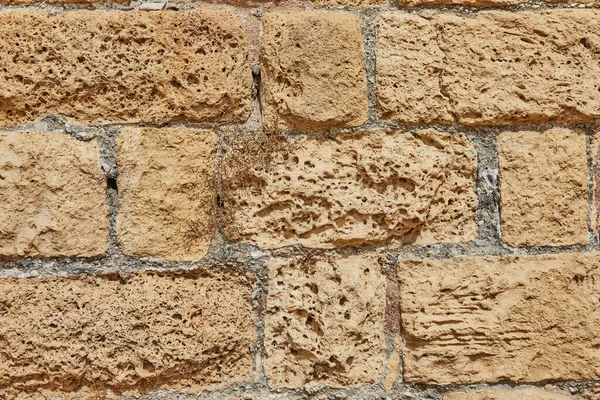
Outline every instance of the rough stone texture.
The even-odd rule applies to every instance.
[[[212,131],[180,129],[127,128],[123,130],[117,141],[117,162],[119,169],[119,212],[117,220],[118,242],[124,253],[140,257],[152,257],[175,261],[197,261],[205,255],[210,245],[215,228],[215,218],[214,213],[216,202],[215,175],[215,159],[217,147],[217,137]]]
[[[331,256],[318,256],[307,254],[288,258],[276,257],[269,262],[269,289],[267,302],[265,336],[265,372],[271,387],[332,386],[362,386],[378,384],[381,380],[385,358],[384,322],[386,302],[385,278],[381,273],[381,261],[377,255]]]
[[[67,135],[55,133],[0,132],[0,256],[9,258],[24,257],[47,257],[70,256],[89,257],[102,255],[108,247],[109,223],[106,195],[106,180],[101,168],[99,148],[96,140],[84,142]]]
[[[318,6],[339,6],[362,7],[370,7],[385,6],[389,5],[389,0],[313,0],[314,4]]]
[[[245,120],[249,115],[252,78],[246,61],[247,41],[240,19],[225,11],[133,13],[97,11],[77,11],[53,15],[30,11],[11,11],[0,14],[0,90],[0,125],[15,125],[33,120],[44,114],[58,114],[68,119],[92,123],[122,122],[127,123],[143,122],[157,124],[179,119],[198,121]]]
[[[398,5],[412,7],[438,5],[457,5],[479,7],[511,6],[527,2],[524,0],[397,0]]]
[[[292,128],[308,131],[329,129],[336,127],[349,127],[363,124],[368,119],[368,112],[365,65],[358,15],[340,12],[318,11],[320,12],[301,12],[292,14],[278,13],[268,13],[263,18],[263,35],[261,56],[262,66],[262,94],[265,127],[269,130]]]
[[[440,242],[467,242],[475,238],[477,230],[475,218],[477,199],[475,192],[475,177],[477,166],[475,150],[464,136],[457,134],[450,135],[430,130],[409,133],[397,131],[373,130],[337,136],[333,139],[310,136],[297,136],[293,138],[274,137],[241,146],[238,151],[230,151],[225,162],[224,211],[227,215],[224,228],[230,240],[250,242],[264,248],[275,248],[296,244],[319,248],[327,248],[367,244],[402,243],[430,244]]]
[[[566,394],[553,392],[548,390],[532,387],[533,388],[517,389],[501,389],[497,388],[472,392],[449,392],[444,395],[443,399],[446,400],[574,400],[575,397]]]
[[[227,272],[190,271],[174,273],[147,272],[126,276],[121,275],[81,276],[0,280],[0,345],[0,395],[12,399],[45,399],[68,394],[69,398],[98,399],[164,389],[182,389],[190,391],[224,385],[232,381],[249,381],[252,364],[252,347],[257,339],[252,318],[251,292],[254,279],[251,273],[236,270]]]
[[[594,380],[600,378],[600,340],[597,333],[600,328],[600,305],[598,286],[600,274],[600,253],[565,253],[557,254],[495,258],[460,258],[444,260],[406,260],[399,265],[404,346],[403,360],[405,381],[416,383],[461,383],[506,381],[521,382],[533,382],[547,380]]]
[[[593,174],[593,179],[592,186],[593,196],[590,214],[590,228],[597,231],[598,223],[600,219],[600,133],[596,133],[591,140],[591,158]]]
[[[584,133],[565,129],[554,129],[544,132],[504,132],[497,137],[499,168],[500,209],[502,238],[505,243],[514,246],[570,245],[587,243],[588,179],[586,140]]]
[[[381,118],[412,124],[429,123],[448,124],[454,122],[467,125],[497,125],[524,122],[558,121],[571,123],[588,121],[600,117],[600,82],[597,77],[600,73],[600,13],[595,10],[563,10],[536,12],[509,12],[495,11],[483,12],[467,17],[446,13],[431,14],[420,16],[399,12],[383,14],[378,21],[376,42],[378,111]]]

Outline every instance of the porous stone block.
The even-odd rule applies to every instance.
[[[445,393],[443,399],[446,400],[575,400],[575,397],[564,393],[555,392],[537,387],[529,387],[531,388],[508,389],[496,388],[485,390],[479,390],[471,392],[460,392],[456,391]]]
[[[265,333],[265,372],[271,387],[299,388],[324,385],[334,387],[376,385],[381,381],[385,359],[384,323],[386,303],[385,278],[381,272],[381,261],[377,255],[324,256],[298,255],[289,258],[277,257],[269,261],[269,289],[267,301]]]
[[[251,297],[254,274],[240,270],[220,271],[197,271],[164,272],[154,271],[125,275],[113,274],[90,276],[55,277],[0,280],[0,343],[3,349],[0,353],[0,395],[9,398],[46,399],[58,397],[92,399],[134,396],[140,393],[160,390],[180,390],[196,393],[201,390],[224,386],[234,381],[249,381],[253,363],[252,349],[256,340]]]
[[[239,18],[227,11],[153,12],[80,11],[52,14],[33,11],[10,11],[0,13],[0,58],[3,62],[0,71],[0,125],[20,125],[47,114],[57,114],[69,120],[91,123],[137,123],[160,124],[181,119],[192,121],[243,121],[249,116],[252,78],[247,61],[247,38]]]
[[[518,132],[504,132],[497,137],[499,168],[500,211],[502,238],[504,242],[512,246],[550,246],[586,244],[588,231],[587,225],[588,203],[588,171],[585,133],[564,129],[554,129],[543,132],[522,131]]]
[[[261,54],[262,74],[262,94],[265,127],[269,130],[276,130],[292,128],[306,131],[323,130],[332,128],[358,126],[367,121],[368,113],[365,65],[358,15],[341,12],[316,11],[293,13],[268,13],[263,18],[263,33]]]
[[[600,355],[597,350],[600,344],[597,333],[600,328],[600,304],[598,292],[598,282],[600,275],[600,252],[497,257],[470,257],[441,260],[404,260],[399,264],[398,275],[401,288],[401,313],[404,342],[403,353],[404,378],[407,382],[445,384],[509,381],[516,382],[534,382],[550,380],[597,380],[600,376]]]
[[[197,261],[205,255],[210,245],[215,229],[216,184],[215,177],[217,138],[213,131],[176,128],[167,129],[153,128],[125,128],[117,140],[117,162],[119,169],[118,189],[119,197],[119,211],[117,219],[117,233],[119,244],[125,254],[141,257],[151,257],[175,261]]]
[[[468,16],[445,13],[417,15],[400,12],[383,13],[377,20],[376,38],[378,113],[380,118],[413,124],[432,123],[474,125],[500,125],[526,122],[531,123],[554,122],[577,123],[595,120],[600,116],[600,81],[596,78],[600,73],[600,15],[597,10],[573,10],[558,9],[539,12],[519,12],[487,11]]]
[[[12,131],[0,133],[0,256],[10,258],[35,257],[90,257],[103,255],[107,250],[109,238],[109,221],[106,194],[106,179],[101,167],[99,145],[95,139],[87,142],[80,141],[66,134]]]
[[[476,152],[464,135],[440,133],[434,130],[424,130],[412,133],[390,130],[372,130],[336,136],[332,139],[310,136],[251,138],[236,145],[226,154],[224,172],[224,229],[230,239],[249,242],[264,248],[275,248],[297,244],[318,248],[330,248],[368,244],[405,243],[429,244],[443,242],[467,242],[474,239],[477,233],[475,179],[477,167]]]

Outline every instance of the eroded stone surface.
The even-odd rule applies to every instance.
[[[30,11],[8,11],[0,14],[0,58],[3,67],[0,71],[0,124],[15,125],[33,120],[44,114],[58,114],[68,119],[90,123],[125,122],[163,123],[176,119],[195,121],[245,120],[249,115],[252,78],[247,62],[247,40],[239,19],[227,11],[159,12],[154,13],[134,12],[79,11],[53,15]]]
[[[449,392],[444,395],[444,400],[574,400],[575,397],[562,393],[554,392],[540,388],[532,387],[533,388],[517,389],[497,389],[481,390],[473,392]]]
[[[338,136],[334,139],[307,136],[287,138],[273,136],[241,146],[228,152],[225,163],[224,210],[227,216],[224,228],[230,240],[250,242],[265,248],[275,248],[299,243],[310,247],[325,248],[394,242],[427,244],[439,242],[466,242],[474,239],[477,231],[475,216],[477,201],[474,185],[477,166],[475,150],[464,136],[457,134],[450,135],[428,130],[411,133],[396,131],[373,130]]]
[[[600,253],[565,253],[557,254],[495,258],[460,258],[444,260],[408,260],[400,263],[398,271],[401,288],[402,321],[404,341],[403,363],[405,381],[424,383],[460,383],[505,381],[532,382],[547,380],[592,380],[600,378],[600,354],[596,351],[600,344],[597,333],[600,328],[600,303],[598,299],[600,276]]]
[[[398,4],[404,6],[415,7],[419,6],[440,5],[458,5],[478,7],[510,6],[520,4],[526,2],[526,0],[398,0]]]
[[[212,131],[181,129],[128,128],[123,130],[117,141],[117,162],[119,169],[119,212],[117,220],[118,242],[124,253],[140,257],[153,257],[176,261],[197,261],[205,255],[210,245],[215,228],[214,212],[216,203],[215,158],[217,147],[217,137]]]
[[[225,385],[232,381],[249,381],[252,367],[252,351],[256,338],[252,315],[251,294],[254,279],[252,273],[237,270],[226,272],[147,272],[125,276],[114,275],[58,277],[38,279],[0,279],[0,345],[5,351],[0,351],[0,397],[25,399],[48,399],[57,396],[88,399],[111,398],[120,395],[129,395],[161,389],[180,389],[191,391]]]
[[[573,123],[592,120],[600,116],[600,14],[594,10],[551,10],[540,12],[509,12],[495,11],[483,12],[467,17],[447,13],[419,16],[399,12],[383,14],[378,20],[376,49],[377,61],[378,111],[381,118],[395,120],[406,123],[459,123],[469,125],[497,125],[524,122],[560,121]]]
[[[109,231],[108,208],[106,198],[106,180],[101,168],[99,148],[96,139],[85,143],[67,135],[54,133],[14,132],[0,132],[0,256],[9,258],[26,257],[49,257],[70,256],[89,257],[103,255],[108,247]]]
[[[325,385],[334,387],[375,385],[381,381],[385,357],[384,324],[386,301],[385,279],[381,272],[382,259],[375,255],[337,256],[314,256],[308,254],[290,258],[276,257],[269,262],[269,292],[267,302],[265,334],[265,371],[271,387],[296,387]]]
[[[358,15],[348,13],[319,11],[320,12],[270,13],[263,17],[263,34],[261,55],[262,67],[262,93],[264,108],[264,123],[268,130],[292,128],[309,131],[361,125],[368,117],[365,63],[363,54]]]
[[[503,241],[512,246],[570,245],[587,243],[588,181],[586,138],[583,132],[564,129],[554,129],[543,132],[504,132],[497,137],[499,168],[500,213],[502,236]]]
[[[340,6],[363,7],[368,7],[387,6],[390,2],[387,0],[313,0],[316,5],[321,6]]]

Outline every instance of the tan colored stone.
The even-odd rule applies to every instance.
[[[448,13],[439,13],[420,16],[399,12],[385,13],[378,19],[376,40],[378,111],[381,118],[412,124],[429,123],[448,124],[454,122],[467,125],[498,125],[525,122],[539,123],[549,121],[574,123],[594,120],[600,116],[600,51],[600,13],[595,10],[563,10],[536,12],[518,12],[486,11],[466,17]]]
[[[125,276],[114,274],[85,277],[80,276],[0,280],[0,342],[6,351],[0,351],[0,396],[23,399],[46,399],[68,394],[69,398],[101,399],[165,389],[190,391],[223,386],[232,381],[249,381],[252,368],[252,349],[256,340],[251,297],[254,275],[244,271],[198,271],[144,272]]]
[[[499,168],[500,209],[502,238],[504,242],[512,246],[534,246],[587,244],[588,182],[586,139],[584,133],[565,129],[554,129],[543,132],[504,132],[497,137]]]
[[[540,388],[532,387],[533,388],[513,389],[503,389],[497,388],[472,392],[449,392],[444,395],[444,400],[574,400],[575,397],[561,393],[554,392]]]
[[[487,7],[510,6],[521,4],[527,1],[525,0],[397,0],[399,5],[411,7],[437,5],[459,5],[475,7]]]
[[[596,133],[591,140],[591,157],[593,173],[592,192],[593,196],[590,214],[590,229],[597,230],[598,222],[600,219],[600,133]]]
[[[269,289],[267,303],[265,333],[265,372],[271,387],[283,387],[294,388],[326,385],[333,387],[375,385],[381,381],[385,359],[384,323],[386,302],[385,278],[381,273],[381,261],[377,255],[331,256],[319,256],[307,254],[289,258],[277,257],[269,262]]]
[[[288,138],[271,136],[228,152],[226,160],[223,201],[227,218],[223,228],[231,240],[250,242],[265,248],[275,248],[296,244],[319,248],[329,248],[367,244],[461,242],[474,240],[477,230],[475,218],[477,199],[474,186],[477,166],[475,150],[464,136],[457,134],[450,135],[430,130],[409,133],[397,131],[372,130],[337,136],[333,139],[310,136]]]
[[[363,124],[368,119],[368,112],[365,65],[358,15],[341,12],[316,11],[289,14],[281,13],[268,13],[263,18],[264,24],[261,55],[262,65],[262,91],[265,127],[269,130],[293,128],[307,131],[322,130],[338,127],[349,127]]]
[[[106,197],[106,180],[101,168],[99,148],[96,139],[85,143],[67,135],[54,133],[12,132],[0,132],[0,256],[9,258],[28,257],[56,257],[65,256],[92,257],[104,254],[108,247],[109,231],[109,221]]]
[[[404,341],[403,360],[405,381],[415,383],[438,383],[442,384],[507,381],[520,382],[534,382],[548,380],[594,380],[600,378],[600,339],[597,333],[600,328],[600,253],[565,253],[530,256],[456,258],[445,260],[408,260],[400,263],[398,270],[401,287],[402,320]]]
[[[0,70],[0,124],[15,125],[33,120],[44,114],[58,114],[68,119],[90,123],[146,123],[159,124],[178,119],[197,121],[245,120],[249,116],[252,79],[247,60],[247,39],[239,18],[227,11],[159,12],[154,13],[90,11],[84,10],[53,15],[31,11],[12,11],[0,13],[0,57],[3,61]]]
[[[322,6],[339,6],[362,7],[366,7],[389,6],[389,0],[313,0],[315,5]]]
[[[117,220],[117,229],[119,244],[125,253],[140,257],[152,257],[175,261],[196,261],[204,257],[210,245],[215,229],[214,209],[216,204],[215,161],[217,146],[217,138],[213,131],[180,129],[126,128],[117,139],[117,162],[119,169],[119,212]]]

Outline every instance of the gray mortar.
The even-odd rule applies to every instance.
[[[106,257],[0,260],[0,277],[13,276],[22,278],[51,275],[96,274],[118,271],[127,274],[143,270],[214,269],[240,268],[254,272],[257,278],[252,297],[255,310],[262,308],[263,312],[256,320],[257,339],[251,382],[231,384],[220,390],[205,391],[197,395],[161,391],[133,398],[148,400],[209,400],[233,398],[248,399],[390,399],[441,400],[444,392],[451,390],[470,391],[489,387],[510,388],[535,386],[577,395],[588,389],[594,388],[600,392],[600,381],[560,382],[540,382],[532,384],[517,384],[509,383],[465,385],[413,385],[398,381],[387,394],[381,384],[371,387],[349,388],[332,388],[270,389],[263,369],[265,312],[268,289],[268,261],[272,254],[282,256],[306,252],[347,255],[373,252],[387,256],[387,262],[383,268],[385,276],[395,276],[397,261],[408,258],[447,258],[463,256],[485,256],[590,251],[600,251],[600,243],[597,232],[591,232],[589,244],[585,246],[511,248],[502,243],[499,218],[498,162],[496,144],[496,136],[503,131],[533,130],[543,131],[556,126],[583,130],[587,136],[589,179],[589,204],[593,202],[592,187],[594,174],[590,143],[593,134],[600,131],[600,123],[563,125],[550,122],[543,124],[525,124],[495,127],[442,126],[436,125],[416,126],[399,124],[393,121],[382,121],[377,118],[376,95],[375,24],[379,14],[389,11],[402,11],[416,13],[433,10],[469,15],[482,10],[533,11],[556,8],[581,8],[578,4],[551,4],[535,0],[520,5],[505,7],[475,7],[456,5],[443,5],[411,8],[398,6],[391,0],[388,7],[357,8],[353,7],[313,7],[319,9],[342,10],[358,14],[360,18],[366,69],[369,109],[369,119],[363,126],[347,129],[333,129],[327,132],[307,133],[293,130],[282,132],[286,135],[334,135],[378,128],[395,129],[411,132],[427,127],[455,134],[464,134],[476,149],[478,164],[476,188],[479,200],[477,211],[479,231],[476,242],[460,244],[414,245],[378,247],[364,246],[330,250],[307,249],[301,246],[293,246],[268,252],[248,244],[231,243],[219,227],[216,231],[207,255],[200,262],[169,262],[161,260],[131,257],[123,254],[118,245],[116,234],[116,219],[118,212],[118,171],[115,141],[124,126],[119,124],[96,126],[84,126],[68,123],[56,116],[46,116],[33,123],[9,129],[54,132],[68,134],[80,140],[99,140],[102,166],[107,179],[107,199],[110,217],[110,242]],[[223,137],[228,129],[245,129],[251,132],[258,132],[262,124],[262,108],[260,96],[261,75],[259,65],[251,65],[254,79],[251,116],[245,126],[222,123],[189,123],[185,121],[174,121],[164,126],[215,130],[219,138],[217,166],[225,148]],[[0,10],[22,9],[57,13],[82,9],[97,10],[133,10],[139,4],[133,1],[128,3],[80,4],[51,5],[41,4],[14,6],[0,5]],[[231,1],[229,5],[220,6],[246,18],[250,12],[253,17],[261,18],[264,7],[258,2]],[[171,8],[185,10],[218,7],[214,2],[181,2]],[[274,10],[284,10],[288,7],[298,6],[297,2],[283,1],[276,3],[266,3]],[[386,332],[387,361],[392,353],[394,336]],[[593,217],[590,213],[588,220],[588,227]],[[600,8],[600,4],[586,7]]]

